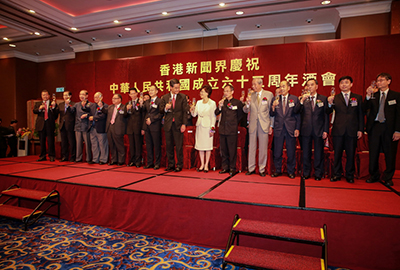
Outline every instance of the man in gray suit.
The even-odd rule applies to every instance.
[[[91,148],[90,135],[90,131],[88,131],[89,123],[89,113],[86,111],[90,109],[90,104],[88,100],[88,90],[81,90],[79,94],[80,102],[74,104],[76,113],[75,116],[75,126],[74,131],[75,129],[76,145],[76,158],[75,162],[82,162],[83,152],[83,141],[85,142],[86,158],[87,162],[91,163],[92,159]]]
[[[243,111],[250,114],[249,119],[249,144],[248,167],[247,175],[255,174],[256,160],[257,140],[258,138],[259,150],[259,158],[258,163],[260,176],[266,177],[265,168],[267,162],[268,146],[268,141],[269,137],[272,133],[272,129],[271,124],[273,124],[274,118],[270,114],[271,102],[272,104],[274,96],[271,91],[262,90],[263,80],[259,78],[257,79],[253,79],[252,83],[252,87],[254,91],[251,96],[247,97],[246,104],[243,108]]]

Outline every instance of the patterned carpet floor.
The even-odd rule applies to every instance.
[[[23,231],[24,227],[21,222],[0,218],[0,269],[44,269],[48,270],[65,269],[75,270],[82,269],[138,269],[142,270],[175,269],[221,269],[223,250],[200,247],[149,236],[112,230],[103,227],[83,224],[54,218],[42,217],[35,225],[31,226],[27,232]],[[228,265],[226,270],[235,269],[245,270],[245,269]]]

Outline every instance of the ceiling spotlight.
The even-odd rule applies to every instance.
[[[3,37],[3,40],[8,41],[9,39],[7,37]]]
[[[223,7],[227,4],[223,3],[219,3],[220,8],[221,7]]]
[[[70,29],[74,31],[79,30],[75,27],[71,27]]]
[[[121,23],[117,20],[112,21],[117,24],[119,23]]]
[[[259,28],[263,25],[259,24],[254,25],[257,27],[255,28]]]
[[[245,13],[242,11],[238,11],[237,10],[236,15],[243,15]]]
[[[310,23],[314,20],[312,19],[307,19],[306,22],[308,23]]]
[[[10,47],[16,47],[16,45],[14,44],[9,44]]]
[[[92,37],[92,41],[96,41],[96,37]]]
[[[152,30],[145,30],[145,31],[148,35],[151,31]]]
[[[38,52],[34,53],[38,56],[41,54]]]
[[[33,10],[29,10],[30,13],[37,13]]]
[[[164,11],[163,13],[162,11],[162,15],[168,15],[168,12]]]
[[[132,29],[128,27],[127,27],[125,28],[124,29],[124,30],[129,31],[133,30]]]
[[[321,4],[323,5],[327,5],[331,3],[331,1],[327,0],[326,1],[322,1]]]
[[[175,27],[178,27],[176,28],[180,30],[180,28],[181,30],[183,26],[179,25]]]
[[[38,32],[34,32],[35,35],[40,36],[40,33]]]
[[[72,40],[69,40],[68,43],[71,44],[73,43]]]
[[[123,35],[121,34],[117,34],[117,35],[120,39]]]
[[[65,52],[65,49],[61,49],[61,52]]]

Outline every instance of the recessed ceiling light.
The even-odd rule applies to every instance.
[[[29,10],[30,13],[37,13],[33,10]]]
[[[119,23],[121,23],[117,20],[112,21],[117,24]]]
[[[145,31],[148,35],[151,31],[152,30],[145,30]]]
[[[38,56],[41,54],[38,52],[34,53]]]
[[[125,28],[124,29],[124,30],[129,31],[133,30],[132,29],[128,27],[127,27]]]
[[[14,44],[9,44],[10,47],[16,47],[16,45]]]
[[[38,36],[41,35],[39,32],[34,32],[34,34]]]
[[[183,27],[182,25],[178,25],[177,27],[176,25],[177,29],[181,30]]]
[[[223,7],[227,4],[224,3],[219,3],[219,6]]]
[[[74,31],[76,31],[78,29],[74,27],[69,28]]]
[[[322,1],[321,4],[323,5],[327,5],[331,3],[331,1],[327,0],[326,1]]]
[[[168,15],[168,12],[164,11],[163,13],[162,11],[162,15]]]
[[[242,11],[238,11],[237,10],[236,15],[243,15],[245,13]]]
[[[3,37],[3,41],[4,40],[8,41],[9,39],[7,37]]]

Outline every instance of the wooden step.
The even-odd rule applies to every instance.
[[[299,255],[295,254],[285,253],[253,248],[241,246],[236,246],[232,245],[226,254],[224,258],[225,262],[240,266],[262,269],[282,269],[311,270],[325,270],[325,263],[323,259],[319,258],[312,257]]]
[[[0,216],[2,216],[6,217],[20,220],[24,222],[31,214],[33,211],[33,209],[25,208],[16,206],[0,204]],[[36,211],[33,216],[34,217],[39,215],[43,212],[41,211]]]
[[[28,189],[20,188],[13,188],[11,189],[2,191],[1,193],[8,196],[12,196],[15,197],[28,199],[40,201],[46,198],[51,192],[41,191]],[[55,198],[58,196],[58,192],[55,192],[50,195],[51,198]]]
[[[236,233],[241,234],[245,234],[249,235],[258,236],[270,237],[275,239],[292,240],[302,242],[306,242],[314,244],[322,245],[325,239],[324,234],[323,228],[302,226],[286,224],[251,220],[245,219],[238,219],[234,225],[232,230]]]

